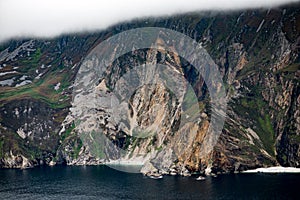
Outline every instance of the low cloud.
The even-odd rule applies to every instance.
[[[13,38],[30,36],[35,37],[51,37],[59,35],[63,33],[100,30],[117,23],[142,17],[157,16],[162,16],[194,11],[213,10],[231,10],[249,8],[259,8],[263,7],[267,8],[281,5],[286,3],[299,2],[299,0],[146,0],[56,0],[0,0],[0,42]]]

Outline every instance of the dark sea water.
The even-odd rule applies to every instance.
[[[55,167],[43,167],[23,170],[13,169],[8,169],[0,170],[0,199],[153,199],[251,199],[300,199],[300,174],[243,174],[221,175],[215,178],[209,177],[203,181],[196,181],[194,177],[165,176],[163,179],[155,180],[145,177],[140,174],[124,173],[105,166],[57,166]]]

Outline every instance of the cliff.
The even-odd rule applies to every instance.
[[[118,153],[122,152],[122,160],[144,162],[143,172],[160,170],[161,174],[173,172],[184,174],[208,171],[224,173],[277,165],[299,167],[300,163],[300,128],[299,47],[300,17],[299,4],[271,10],[254,10],[226,13],[194,13],[158,19],[151,18],[118,25],[98,33],[67,35],[52,39],[26,39],[10,41],[0,46],[0,166],[4,168],[23,168],[46,164],[50,165],[59,164],[79,165],[98,164],[121,157]],[[99,44],[108,38],[124,31],[140,27],[163,27],[182,33],[196,40],[205,50],[216,64],[221,74],[226,92],[227,107],[224,127],[216,145],[210,147],[206,140],[212,113],[211,96],[204,79],[198,76],[196,69],[176,52],[164,37],[157,37],[157,43],[171,50],[145,48],[129,52],[116,59],[106,70],[103,77],[98,80],[97,90],[99,95],[98,102],[94,102],[92,112],[89,103],[93,100],[87,91],[73,91],[77,86],[76,78],[83,64],[87,62],[86,56]],[[146,66],[145,63],[167,65],[169,70],[159,74],[173,74],[174,86],[186,89],[178,92],[181,99],[158,80],[137,89],[129,97],[130,81],[122,76],[137,66]],[[99,126],[107,139],[119,149],[117,153],[113,151],[114,147],[93,146],[91,141],[81,132],[86,130],[90,123]],[[110,106],[116,110],[105,106],[112,91],[119,88],[118,84],[129,91],[119,90],[119,102]],[[183,116],[198,119],[180,126],[180,120]],[[119,112],[120,118],[110,118],[112,112]],[[203,145],[214,150],[203,153]],[[190,84],[190,88],[179,78],[184,77]],[[136,71],[134,75],[142,79],[141,71]],[[151,67],[144,70],[151,74]],[[185,109],[185,113],[180,113],[180,109]],[[190,90],[195,92],[195,96],[191,95]],[[103,141],[100,135],[97,141]],[[118,49],[123,46],[119,42]],[[140,83],[148,83],[145,79]],[[85,120],[76,121],[80,117]],[[189,102],[187,107],[183,102]],[[108,156],[109,151],[114,152]]]

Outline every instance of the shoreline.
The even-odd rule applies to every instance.
[[[300,173],[300,168],[290,167],[274,166],[275,167],[260,168],[249,170],[243,171],[240,173]]]
[[[281,174],[288,173],[292,174],[292,173],[296,174],[300,173],[300,168],[291,167],[273,166],[274,167],[259,168],[248,170],[238,172],[230,173],[220,173],[223,174],[235,174],[233,173],[240,174],[249,174],[260,173]],[[95,164],[68,164],[64,166],[105,166],[111,167],[118,170],[118,167],[123,167],[121,166],[128,167],[141,167],[145,164],[139,160],[113,160],[115,161],[106,162]],[[14,168],[6,167],[0,167],[0,171],[2,169],[19,169],[24,170],[38,167],[39,166],[47,166],[49,167],[62,166],[64,165],[60,164],[55,163],[54,165],[38,165],[26,167],[12,167]],[[136,172],[135,170],[135,173],[142,173],[140,172]],[[207,176],[211,176],[209,173]],[[126,171],[130,168],[124,168],[127,169]],[[191,175],[193,174],[192,172]],[[181,174],[176,174],[179,175]]]
[[[118,160],[112,160],[108,162],[105,162],[102,164],[107,165],[113,165],[128,166],[143,166],[145,164],[144,160],[140,159],[134,159],[128,160],[124,159],[120,159]]]

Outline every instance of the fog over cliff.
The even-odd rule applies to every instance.
[[[275,7],[280,5],[300,1],[298,0],[208,0],[153,0],[149,1],[133,0],[106,0],[102,1],[92,0],[42,0],[0,0],[0,42],[13,38],[30,36],[39,37],[53,37],[65,33],[85,31],[92,31],[101,30],[119,22],[131,20],[136,18],[153,16],[155,17],[187,12],[209,10],[232,10],[250,8],[263,8]]]

